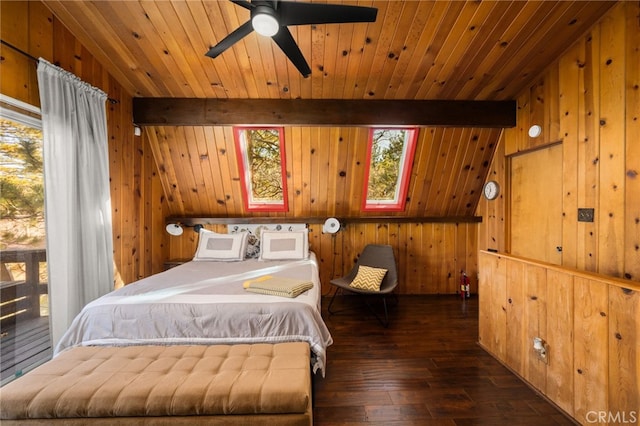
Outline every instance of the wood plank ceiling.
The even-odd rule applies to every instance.
[[[45,0],[45,4],[113,74],[131,94],[141,97],[179,97],[261,99],[425,99],[498,100],[511,99],[545,67],[600,18],[613,2],[567,1],[330,1],[379,8],[376,23],[362,24],[336,24],[289,27],[312,69],[311,78],[303,78],[270,39],[252,33],[216,59],[205,57],[207,50],[248,19],[248,11],[228,1],[55,1]]]
[[[208,49],[250,18],[247,10],[228,1],[44,1],[49,9],[134,97],[149,98],[397,100],[512,100],[615,3],[608,1],[329,1],[335,3],[377,7],[378,17],[375,23],[316,25],[289,27],[313,73],[304,79],[272,41],[252,33],[214,60],[204,56]],[[146,130],[173,215],[243,215],[237,167],[233,155],[233,140],[231,127],[192,127],[148,126]],[[472,216],[501,130],[473,128],[426,128],[421,131],[406,216]],[[309,122],[309,127],[287,127],[288,169],[296,201],[290,214],[359,216],[362,163],[366,148],[366,133],[357,128],[322,129]],[[338,184],[347,175],[351,181]]]

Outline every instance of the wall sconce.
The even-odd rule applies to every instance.
[[[335,218],[329,218],[323,223],[322,233],[334,234],[338,232],[341,228],[341,225],[339,221]]]
[[[192,225],[183,225],[179,223],[171,223],[166,226],[166,232],[170,234],[172,236],[178,236],[182,235],[184,231],[183,226],[192,227],[193,227],[194,232],[199,233],[201,229],[203,229],[204,226],[200,224]]]
[[[540,136],[542,132],[542,128],[541,126],[536,124],[537,125],[532,125],[529,129],[528,133],[531,138],[536,138]]]

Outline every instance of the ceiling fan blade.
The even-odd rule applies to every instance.
[[[298,25],[313,24],[336,23],[367,22],[375,22],[377,15],[377,8],[357,6],[314,3],[300,3],[284,1],[278,3],[277,9],[280,19],[280,25]]]
[[[253,31],[253,27],[250,20],[246,22],[246,23],[239,27],[231,33],[216,45],[209,50],[205,55],[215,59],[218,56],[234,44]]]
[[[306,78],[311,74],[311,70],[303,55],[287,27],[281,27],[278,33],[272,37],[272,38],[280,48],[287,56],[302,75]]]
[[[255,7],[253,4],[248,1],[244,0],[229,0],[233,3],[246,9],[250,10]]]

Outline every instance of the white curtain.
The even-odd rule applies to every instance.
[[[51,334],[54,347],[74,318],[87,303],[113,289],[113,249],[106,121],[106,94],[82,81],[70,73],[40,58],[37,71],[42,113],[45,198],[45,212]]]

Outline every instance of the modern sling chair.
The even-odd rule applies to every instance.
[[[330,284],[336,287],[328,307],[328,311],[331,316],[341,311],[331,310],[337,293],[341,291],[363,296],[364,302],[384,327],[388,327],[389,321],[386,297],[392,294],[398,284],[396,263],[392,247],[388,245],[380,245],[368,244],[363,250],[355,265],[346,276],[331,280]],[[369,301],[373,297],[382,299],[384,317],[375,311]]]

